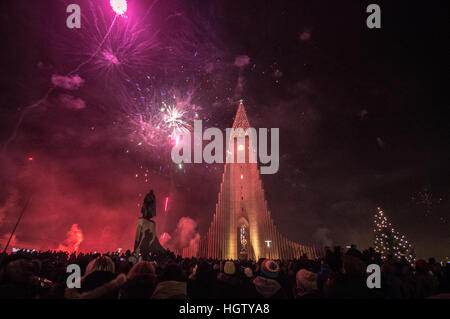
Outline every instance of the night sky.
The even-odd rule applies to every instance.
[[[281,232],[296,242],[346,246],[353,242],[363,249],[373,243],[374,214],[380,206],[396,229],[412,243],[419,257],[449,257],[450,237],[450,133],[446,111],[449,91],[444,88],[444,45],[449,39],[443,2],[377,1],[382,11],[382,29],[368,29],[365,24],[368,1],[271,1],[129,0],[127,17],[118,17],[101,47],[97,50],[114,17],[108,1],[17,1],[2,1],[0,8],[1,34],[0,157],[0,242],[2,250],[27,198],[33,196],[10,247],[45,249],[61,248],[100,251],[132,248],[141,203],[147,191],[154,189],[158,203],[157,231],[171,234],[174,245],[183,246],[198,233],[204,235],[214,213],[224,165],[185,164],[181,169],[170,160],[171,143],[168,129],[156,130],[165,106],[171,104],[185,111],[184,121],[191,126],[195,115],[208,127],[230,128],[239,102],[242,98],[252,127],[280,127],[280,169],[276,175],[261,175],[270,210]],[[81,29],[68,29],[66,7],[70,3],[80,4],[82,14]],[[168,210],[164,212],[165,197],[169,197]]]

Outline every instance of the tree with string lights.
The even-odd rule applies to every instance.
[[[398,231],[396,231],[383,212],[380,207],[375,215],[375,225],[374,229],[375,237],[375,250],[380,253],[383,260],[390,256],[394,259],[399,260],[405,259],[409,264],[414,265],[415,261],[415,255],[414,250],[411,245],[407,240],[404,235],[400,235]]]

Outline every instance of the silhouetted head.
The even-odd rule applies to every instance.
[[[360,276],[364,276],[365,274],[366,268],[364,262],[359,259],[359,258],[353,256],[349,256],[347,255],[343,257],[343,268],[345,273],[351,275]]]
[[[421,272],[428,272],[429,268],[429,267],[428,263],[424,260],[422,259],[420,259],[416,261],[416,271]]]
[[[154,265],[150,262],[146,261],[143,261],[136,263],[130,270],[127,275],[128,279],[131,279],[138,276],[155,274],[155,269]]]
[[[210,265],[205,260],[198,265],[196,272],[197,277],[200,278],[211,276],[212,272],[212,269]]]
[[[104,271],[114,273],[115,271],[115,265],[111,258],[107,256],[100,256],[95,259],[91,261],[88,265],[86,269],[86,274],[89,274],[96,271]]]
[[[185,279],[182,271],[180,266],[174,263],[171,263],[166,266],[163,270],[160,277],[160,282],[167,281],[185,281]]]

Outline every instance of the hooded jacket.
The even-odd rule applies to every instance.
[[[253,280],[253,284],[255,289],[256,294],[255,298],[276,299],[281,299],[285,297],[285,295],[280,285],[276,280],[259,276]]]

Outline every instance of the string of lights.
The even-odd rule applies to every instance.
[[[395,259],[400,260],[404,259],[413,266],[415,262],[415,254],[413,248],[404,235],[400,235],[398,231],[396,231],[383,212],[379,207],[374,221],[375,225],[374,231],[375,237],[374,245],[375,243],[375,250],[381,254],[382,259],[386,259],[390,256]]]

